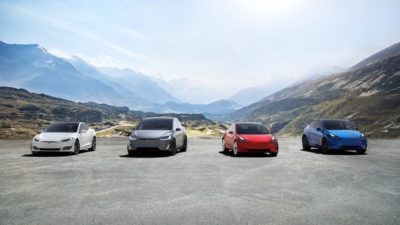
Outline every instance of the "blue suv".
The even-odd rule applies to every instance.
[[[330,119],[318,119],[312,121],[304,130],[302,138],[302,144],[304,150],[308,150],[312,147],[320,148],[323,153],[327,153],[331,150],[356,150],[360,154],[364,154],[367,149],[367,140],[364,135],[358,129],[353,127],[350,122],[346,120]]]

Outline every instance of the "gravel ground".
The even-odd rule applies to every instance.
[[[126,152],[127,138],[105,138],[99,140],[96,152],[82,152],[78,156],[52,154],[48,155],[32,156],[28,149],[29,141],[12,141],[0,140],[0,224],[71,224],[163,224],[307,224],[400,224],[400,140],[386,140],[378,139],[370,140],[367,155],[358,155],[352,152],[342,152],[334,154],[324,155],[314,151],[301,151],[300,138],[279,138],[281,151],[277,157],[248,155],[237,158],[220,153],[220,139],[190,139],[188,152],[170,156],[159,154],[145,154],[135,157],[127,157]]]

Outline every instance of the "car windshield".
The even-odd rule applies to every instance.
[[[56,124],[52,124],[47,127],[44,132],[55,132],[72,133],[77,132],[79,124],[77,123],[58,123]]]
[[[173,124],[173,120],[171,119],[166,119],[162,118],[164,119],[147,119],[141,122],[136,129],[139,130],[172,130]]]
[[[353,128],[351,124],[347,121],[343,120],[324,120],[323,123],[325,129],[328,130],[353,130]]]
[[[269,133],[266,127],[260,124],[237,124],[236,127],[237,134],[269,134]]]

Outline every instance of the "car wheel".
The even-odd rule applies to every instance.
[[[74,154],[77,155],[79,154],[80,150],[80,145],[78,140],[76,140],[74,146]]]
[[[304,135],[303,134],[302,141],[302,145],[303,149],[301,150],[307,150],[307,151],[311,149],[310,145],[308,143],[307,137]]]
[[[322,153],[326,154],[329,153],[329,146],[327,141],[324,137],[322,140],[321,147],[321,149]]]
[[[170,151],[169,152],[171,156],[172,154],[172,156],[176,154],[177,151],[176,146],[176,142],[174,141],[175,142],[171,142],[170,147]]]
[[[278,153],[279,152],[271,152],[270,155],[272,157],[277,157]]]
[[[228,153],[229,151],[228,147],[227,149],[226,146],[225,139],[222,139],[222,150],[224,153]]]
[[[358,154],[365,154],[366,153],[366,149],[358,149],[360,150],[356,150]]]
[[[136,155],[134,151],[128,151],[128,156],[132,157]]]
[[[239,156],[239,154],[237,144],[238,143],[234,142],[233,148],[232,151],[233,149],[233,154],[235,157]]]
[[[187,150],[187,136],[185,136],[184,139],[184,143],[181,149],[182,152],[186,152]]]
[[[93,137],[92,143],[92,147],[88,149],[91,151],[95,151],[96,149],[96,137]]]

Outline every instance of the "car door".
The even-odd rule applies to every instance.
[[[184,140],[184,132],[181,125],[177,119],[174,119],[174,129],[176,141],[176,146],[179,147],[183,146]]]
[[[317,145],[317,141],[316,141],[318,137],[317,132],[318,125],[318,121],[316,120],[315,120],[311,122],[308,130],[308,140],[310,145],[315,146]]]
[[[81,126],[80,132],[81,140],[81,148],[84,148],[89,147],[90,143],[90,133],[88,129],[88,127],[86,123],[82,123]]]
[[[321,121],[317,120],[316,122],[315,120],[315,128],[311,130],[313,130],[313,144],[316,146],[320,146],[321,144],[321,140],[323,136],[322,130],[323,130],[322,126]]]
[[[235,124],[232,124],[228,129],[226,135],[225,134],[225,139],[226,147],[231,149],[233,147],[234,137],[234,130]]]

